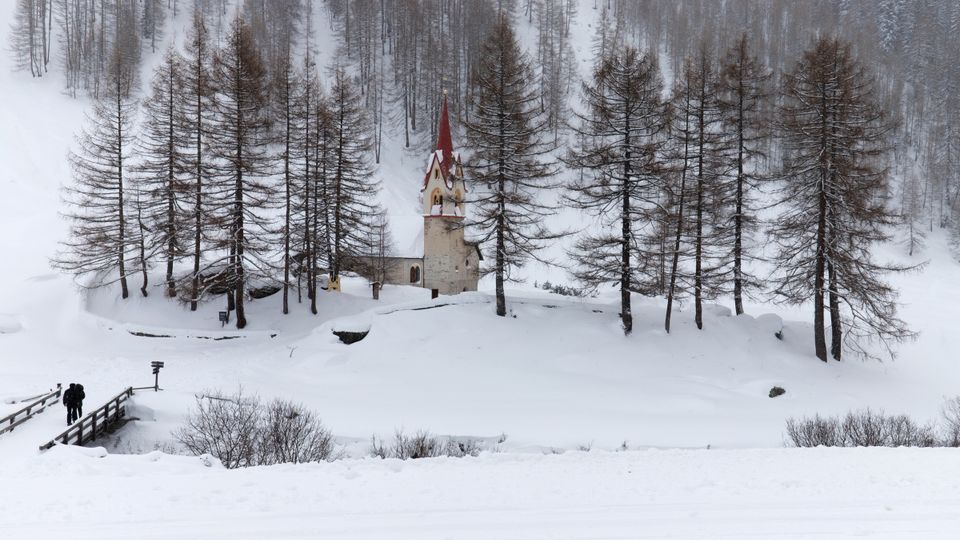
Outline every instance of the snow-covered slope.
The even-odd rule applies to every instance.
[[[543,456],[492,455],[466,459],[440,459],[406,462],[373,460],[228,471],[204,465],[202,459],[175,457],[155,453],[143,456],[107,456],[103,453],[58,447],[48,458],[4,477],[0,498],[0,536],[9,540],[86,539],[172,539],[237,540],[331,538],[368,539],[638,539],[749,538],[834,539],[852,538],[915,539],[954,538],[960,522],[957,499],[960,456],[950,449],[807,449],[803,450],[583,452]]]

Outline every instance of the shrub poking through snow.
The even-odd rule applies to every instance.
[[[784,388],[777,386],[773,386],[775,387],[772,387],[768,394],[770,398],[774,398],[782,395],[786,393],[786,391]]]
[[[960,397],[954,397],[954,398],[946,400],[942,407],[941,414],[943,421],[943,445],[951,447],[960,447]]]
[[[333,443],[332,436],[313,412],[298,404],[278,399],[264,405],[257,396],[247,396],[241,389],[231,395],[225,395],[221,391],[205,392],[196,396],[196,406],[187,419],[187,424],[172,433],[175,439],[194,455],[210,454],[220,460],[226,468],[232,469],[249,466],[326,461],[340,457]]]
[[[421,430],[408,436],[401,430],[396,430],[392,444],[373,435],[371,442],[370,455],[381,459],[392,458],[404,460],[446,456],[451,457],[477,457],[482,450],[480,442],[474,439],[461,439],[451,438],[444,442],[441,438],[433,436],[427,431]]]
[[[864,447],[873,446],[896,447],[904,446],[917,447],[943,446],[946,442],[937,436],[935,426],[918,424],[906,415],[888,415],[868,409],[851,412],[843,417],[822,417],[816,414],[813,418],[787,419],[786,430],[790,443],[797,447],[836,446],[843,447]]]

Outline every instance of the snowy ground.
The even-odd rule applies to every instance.
[[[878,538],[901,539],[955,538],[960,516],[960,455],[954,450],[918,449],[689,450],[570,453],[558,455],[493,454],[477,458],[410,461],[351,460],[327,464],[257,468],[230,472],[208,466],[199,458],[173,457],[157,453],[143,456],[108,456],[97,451],[57,448],[44,458],[3,477],[0,493],[0,537],[7,539],[202,539],[325,538],[390,539],[751,538]]]

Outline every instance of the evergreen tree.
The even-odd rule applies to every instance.
[[[519,268],[545,246],[545,241],[556,238],[543,226],[544,218],[554,212],[544,201],[546,188],[552,187],[546,182],[555,172],[545,156],[552,148],[541,139],[549,118],[539,110],[537,89],[531,84],[533,72],[528,59],[522,51],[508,22],[502,16],[484,44],[481,62],[475,75],[472,119],[466,124],[468,140],[473,151],[468,168],[474,188],[472,226],[479,234],[481,243],[488,245],[488,258],[494,263],[484,271],[495,274],[497,316],[506,316],[504,282],[510,280],[512,270]]]
[[[873,81],[861,63],[854,58],[850,45],[835,38],[821,38],[807,51],[786,78],[785,101],[782,111],[785,154],[782,175],[784,182],[780,195],[785,210],[771,230],[779,248],[776,259],[779,274],[773,291],[787,302],[802,303],[814,299],[815,348],[818,359],[828,361],[824,329],[825,313],[829,309],[831,326],[831,356],[840,361],[844,342],[859,353],[868,354],[860,339],[878,339],[892,355],[890,343],[912,336],[904,323],[896,317],[896,291],[881,278],[884,274],[906,268],[874,262],[871,247],[890,238],[885,227],[894,223],[897,216],[887,208],[888,174],[882,162],[888,153],[892,126],[877,98]]]
[[[629,335],[633,327],[630,294],[642,290],[638,287],[642,281],[637,274],[638,239],[643,229],[657,223],[653,215],[662,189],[661,153],[665,123],[665,106],[661,99],[662,85],[656,58],[648,53],[641,53],[630,46],[612,49],[594,72],[592,81],[583,85],[588,114],[579,116],[578,143],[566,160],[569,165],[582,170],[584,174],[570,185],[570,197],[575,206],[600,218],[604,227],[612,227],[616,231],[584,236],[576,242],[572,256],[578,267],[574,276],[590,285],[618,281],[621,294],[621,320],[625,334]]]

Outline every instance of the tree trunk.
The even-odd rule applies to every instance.
[[[836,272],[832,263],[828,262],[827,269],[829,280],[829,303],[831,323],[831,355],[835,360],[840,361],[842,352],[842,326],[841,315],[839,305],[839,296],[836,281]]]
[[[123,160],[123,147],[122,96],[118,89],[116,100],[117,112],[117,145],[118,151],[117,155],[118,159],[117,169],[118,173],[118,220],[119,229],[118,252],[118,267],[120,276],[121,292],[122,299],[128,298],[129,294],[125,268],[126,230],[126,224],[124,212]]]
[[[734,294],[735,314],[739,316],[744,313],[742,297],[742,239],[743,217],[744,149],[744,101],[743,68],[739,69],[737,133],[738,138],[737,175],[735,202],[734,231],[734,265],[733,269],[734,279]]]
[[[816,356],[823,361],[827,362],[827,353],[825,341],[824,318],[824,283],[825,261],[825,239],[826,197],[821,180],[821,188],[819,198],[819,211],[816,244],[816,260],[815,271],[814,298],[815,312],[814,323]]]

